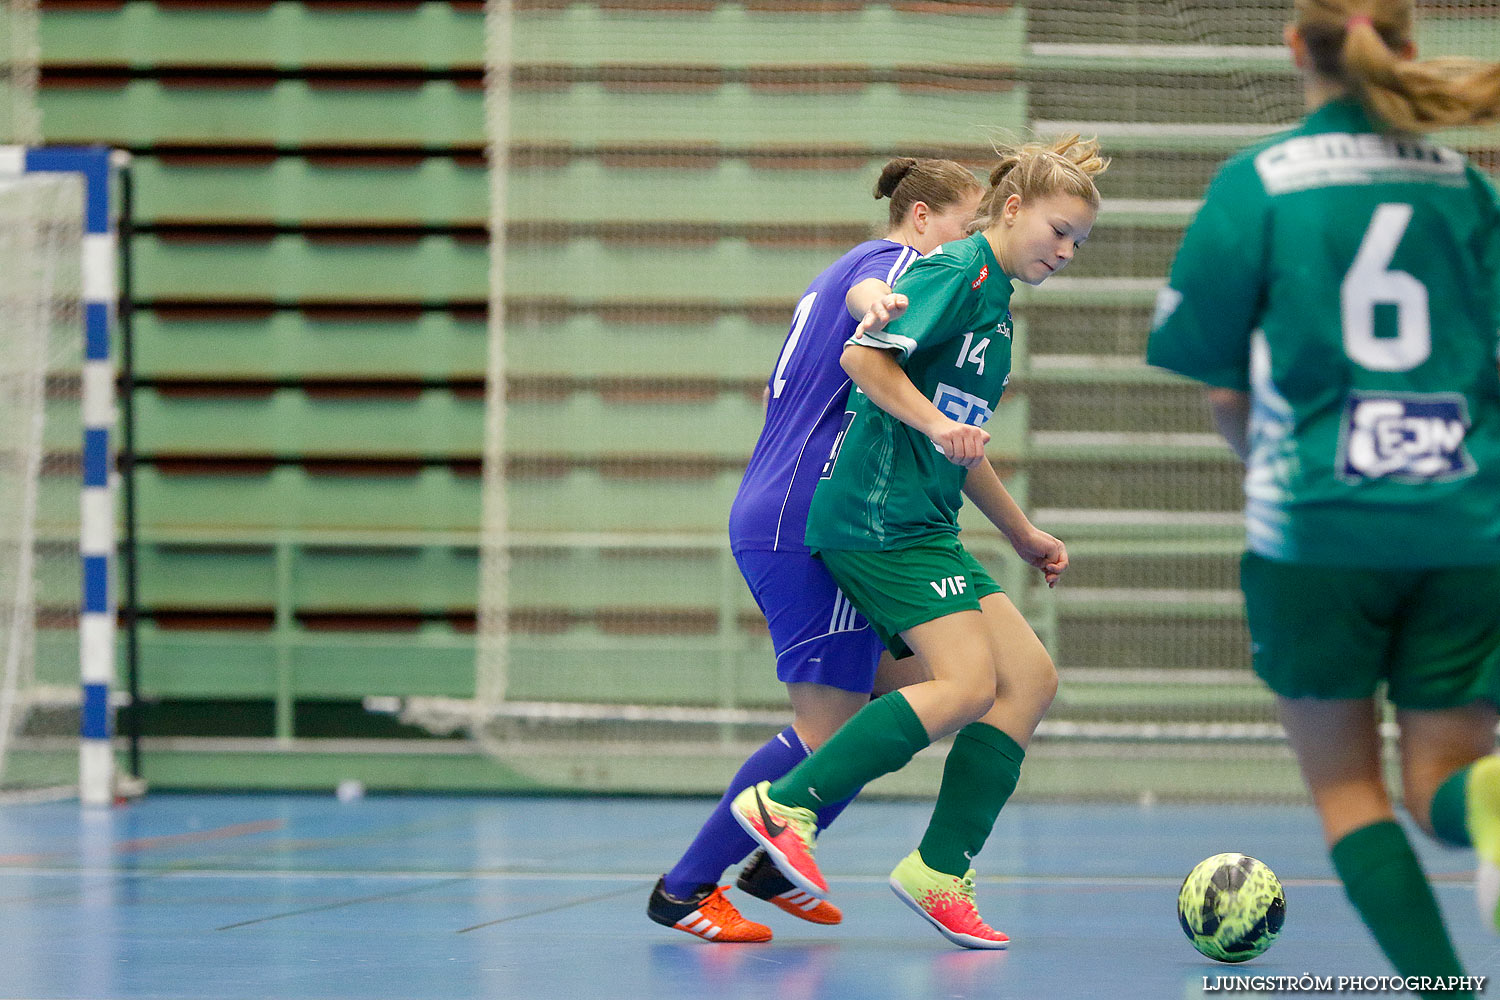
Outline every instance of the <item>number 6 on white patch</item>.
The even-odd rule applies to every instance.
[[[1393,372],[1413,369],[1428,359],[1432,350],[1427,288],[1410,273],[1388,269],[1412,216],[1412,205],[1401,203],[1379,204],[1341,287],[1341,308],[1344,347],[1349,358],[1368,370]],[[1397,307],[1396,337],[1376,336],[1375,310],[1381,304]]]

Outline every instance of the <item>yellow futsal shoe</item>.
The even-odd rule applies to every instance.
[[[744,789],[731,801],[730,812],[743,829],[755,839],[791,883],[811,896],[825,900],[830,890],[814,859],[817,828],[816,815],[808,808],[789,806],[769,798],[770,781],[762,781]]]
[[[972,868],[961,878],[931,869],[922,860],[918,850],[914,850],[898,864],[891,874],[889,883],[898,897],[935,927],[940,933],[954,943],[966,948],[979,949],[1006,949],[1009,943],[1008,936],[986,924],[977,913]]]
[[[1466,789],[1467,813],[1466,819],[1477,856],[1476,893],[1481,918],[1490,929],[1500,933],[1500,756],[1490,755],[1475,762],[1469,772]]]

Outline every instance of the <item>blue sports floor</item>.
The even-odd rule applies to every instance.
[[[1014,998],[1190,998],[1206,996],[1203,977],[1224,974],[1385,975],[1389,972],[1334,882],[1309,809],[1276,807],[1012,805],[979,860],[981,912],[1014,939],[1009,952],[967,952],[952,947],[901,905],[885,884],[886,872],[918,839],[929,808],[924,803],[856,803],[823,838],[819,855],[847,920],[831,929],[807,925],[735,892],[744,912],[773,926],[777,940],[764,945],[711,945],[645,919],[646,892],[710,807],[706,800],[372,797],[343,804],[328,796],[154,796],[109,811],[85,812],[72,802],[0,806],[0,999],[403,1000],[640,998],[644,1000]],[[1288,915],[1284,935],[1269,953],[1247,966],[1219,966],[1197,956],[1176,927],[1175,894],[1183,874],[1199,859],[1229,849],[1257,855],[1287,883]],[[1421,848],[1470,973],[1500,975],[1500,940],[1483,931],[1474,915],[1468,854],[1422,844]]]

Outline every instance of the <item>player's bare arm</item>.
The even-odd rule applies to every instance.
[[[1054,586],[1068,566],[1068,555],[1063,542],[1032,524],[1006,489],[987,457],[968,473],[964,487],[965,495],[1006,537],[1018,554],[1031,565],[1042,571],[1049,587]]]
[[[881,409],[927,436],[951,463],[972,469],[984,459],[983,449],[990,439],[989,433],[977,426],[959,423],[944,415],[913,383],[887,349],[850,345],[845,347],[840,360],[842,366],[857,386]]]
[[[906,295],[893,293],[889,285],[877,278],[868,278],[851,287],[846,294],[845,303],[849,315],[856,320],[861,320],[870,313],[879,324],[878,329],[904,313],[908,303]]]
[[[1216,430],[1221,434],[1234,452],[1243,461],[1247,460],[1249,452],[1248,431],[1251,402],[1249,394],[1241,391],[1210,386],[1205,392]]]

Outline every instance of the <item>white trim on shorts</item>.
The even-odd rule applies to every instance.
[[[803,645],[823,639],[836,634],[865,631],[871,627],[868,622],[861,626],[855,627],[855,621],[859,614],[858,610],[842,592],[836,589],[834,608],[830,620],[828,631],[819,635],[809,637],[776,654],[777,661]]]

